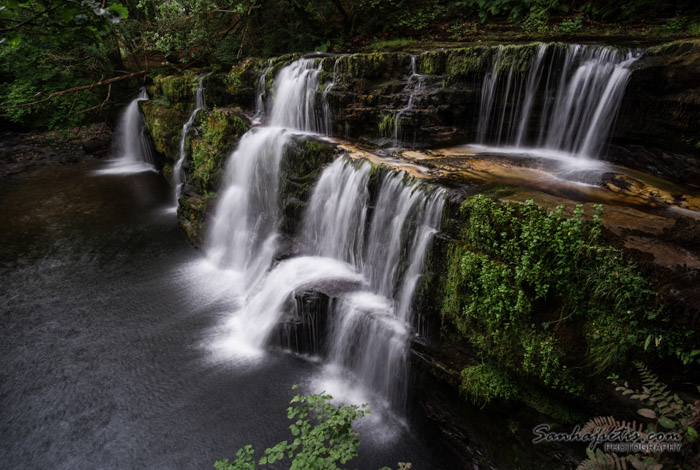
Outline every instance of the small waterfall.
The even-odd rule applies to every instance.
[[[332,125],[332,111],[329,104],[327,99],[328,95],[335,85],[337,78],[337,72],[339,61],[337,58],[334,62],[333,73],[331,82],[326,85],[322,94],[323,123],[324,126],[321,132],[325,135],[332,135],[333,128]]]
[[[409,92],[409,98],[406,106],[399,111],[394,117],[394,122],[393,143],[394,147],[399,147],[401,143],[401,120],[404,115],[414,107],[415,99],[418,94],[422,91],[425,77],[417,73],[416,56],[412,54],[411,59],[411,74],[409,77],[405,90]]]
[[[256,286],[263,277],[277,251],[278,228],[280,219],[279,180],[280,163],[293,135],[286,129],[313,133],[319,128],[315,110],[315,99],[320,69],[314,67],[314,60],[302,59],[292,63],[281,70],[275,82],[277,86],[273,98],[271,109],[270,126],[256,127],[244,135],[228,161],[224,177],[224,183],[207,240],[208,256],[217,265],[244,273],[247,288]]]
[[[150,142],[146,134],[145,120],[139,108],[139,102],[149,99],[147,92],[142,88],[136,98],[132,100],[122,113],[117,124],[114,134],[114,147],[112,153],[114,160],[109,167],[95,172],[99,174],[125,174],[146,171],[155,171],[155,162]]]
[[[308,251],[313,254],[330,257],[350,263],[362,274],[371,291],[357,291],[340,298],[334,309],[328,355],[330,362],[351,371],[363,386],[377,393],[399,409],[404,404],[407,381],[407,343],[413,321],[410,308],[416,287],[423,271],[424,258],[433,235],[439,227],[444,200],[442,190],[428,190],[408,180],[402,172],[389,172],[382,176],[376,201],[370,201],[369,190],[371,166],[363,161],[357,163],[338,159],[324,171],[315,188],[306,212],[302,239],[306,242]],[[367,223],[372,205],[371,220]]]
[[[179,157],[173,169],[172,183],[175,188],[175,206],[177,206],[184,184],[186,176],[183,167],[186,157],[186,139],[187,135],[190,130],[199,111],[206,107],[205,100],[205,95],[203,83],[204,78],[210,74],[206,74],[199,77],[198,84],[195,95],[195,104],[194,109],[182,128],[179,149]]]
[[[273,66],[273,62],[271,59],[259,78],[256,84],[255,95],[255,114],[253,118],[253,124],[260,124],[265,114],[265,103],[264,99],[266,94],[266,79],[267,75]]]
[[[302,239],[307,242],[309,251],[321,256],[330,257],[347,262],[358,267],[362,266],[367,215],[369,204],[369,193],[368,186],[371,166],[360,162],[356,164],[339,159],[323,171],[316,185],[311,199],[306,210]]]
[[[477,139],[480,144],[522,148],[533,147],[585,157],[595,157],[599,155],[615,121],[630,73],[630,66],[638,58],[638,54],[632,51],[625,53],[606,47],[577,45],[548,47],[544,45],[539,45],[531,60],[528,73],[523,76],[514,70],[514,61],[506,65],[507,48],[501,46],[495,54],[490,68],[483,80]],[[550,61],[545,60],[548,52],[552,55]],[[546,74],[546,81],[543,88],[542,79]],[[533,129],[540,129],[534,136]]]
[[[276,79],[276,86],[273,99],[273,105],[270,117],[270,126],[284,127],[302,132],[317,133],[323,130],[323,120],[316,114],[316,99],[319,77],[321,70],[321,65],[315,65],[315,59],[300,59],[283,68]]]
[[[280,163],[290,137],[287,131],[281,128],[261,127],[250,131],[244,135],[230,158],[225,177],[224,188],[217,206],[211,231],[208,254],[211,259],[221,266],[245,273],[246,284],[254,286],[267,269],[275,253],[280,212],[278,192]]]

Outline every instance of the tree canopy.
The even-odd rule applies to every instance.
[[[695,0],[628,0],[617,2],[598,0],[438,0],[431,2],[416,0],[18,0],[3,0],[0,4],[0,104],[3,118],[15,124],[43,128],[73,126],[109,113],[110,106],[126,96],[136,85],[134,81],[114,82],[108,81],[141,70],[152,72],[165,67],[178,68],[207,67],[234,63],[246,56],[266,57],[295,51],[349,52],[393,44],[400,47],[411,41],[442,41],[499,40],[569,36],[585,33],[603,35],[633,27],[635,35],[700,34],[700,4]],[[75,96],[56,93],[71,88],[81,89]],[[50,95],[54,97],[49,101],[27,106]],[[105,86],[83,87],[104,82]]]

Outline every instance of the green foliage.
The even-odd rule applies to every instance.
[[[13,47],[17,46],[23,39],[30,37],[42,39],[49,39],[56,43],[69,43],[76,40],[97,40],[109,31],[108,26],[128,17],[128,10],[122,3],[116,2],[107,3],[97,0],[8,0],[3,2],[0,11],[0,43],[5,41]]]
[[[460,391],[469,399],[474,403],[484,405],[495,399],[502,399],[506,400],[514,398],[519,394],[519,388],[516,382],[506,372],[498,370],[491,366],[484,364],[478,365],[465,368],[461,373],[461,380]]]
[[[637,469],[660,470],[664,468],[693,468],[693,463],[698,464],[698,433],[696,428],[700,425],[700,400],[691,403],[682,399],[676,394],[671,392],[665,384],[661,383],[656,375],[640,362],[634,362],[642,381],[642,390],[632,389],[627,382],[621,384],[618,376],[613,374],[609,378],[616,387],[616,391],[641,402],[646,407],[636,410],[639,415],[652,421],[644,432],[641,425],[636,422],[618,421],[611,417],[597,417],[590,421],[581,429],[581,433],[595,433],[600,434],[617,429],[623,428],[638,435],[640,443],[659,443],[658,439],[654,440],[651,436],[657,433],[675,433],[683,438],[683,442],[675,442],[682,445],[680,452],[661,452],[641,454],[631,454],[621,457],[613,453],[606,453],[598,448],[595,452],[587,448],[587,458],[578,466],[576,470],[625,469],[630,468]]]
[[[345,464],[357,456],[358,434],[352,427],[353,422],[369,413],[365,405],[360,406],[339,404],[338,406],[331,404],[331,395],[316,394],[312,395],[296,395],[290,402],[293,406],[288,408],[287,417],[294,422],[289,427],[291,435],[289,441],[285,440],[264,451],[264,455],[256,459],[254,450],[250,445],[236,451],[236,458],[232,463],[227,459],[215,462],[216,470],[252,470],[259,466],[272,465],[278,462],[288,462],[288,468],[295,470],[331,470],[339,468],[338,464]]]
[[[585,221],[582,207],[578,205],[572,218],[565,217],[562,206],[549,213],[529,202],[524,205],[500,203],[479,194],[466,201],[460,210],[465,222],[460,243],[449,248],[446,287],[442,311],[445,322],[452,324],[485,360],[493,361],[516,374],[532,378],[549,388],[572,394],[582,393],[581,377],[573,373],[570,362],[559,339],[567,324],[575,320],[584,326],[578,330],[583,333],[587,347],[584,364],[577,364],[578,375],[584,365],[590,374],[598,374],[626,361],[632,351],[643,351],[641,346],[648,334],[663,334],[669,343],[665,349],[659,346],[656,351],[661,357],[675,354],[673,349],[692,342],[679,327],[672,327],[661,307],[654,307],[655,295],[633,265],[622,258],[620,251],[601,243],[601,209],[597,208],[590,223]]]
[[[532,9],[529,14],[522,23],[522,28],[524,32],[529,33],[545,34],[549,31],[549,27],[547,23],[548,17],[547,10],[538,8],[536,9]]]
[[[577,33],[581,31],[582,27],[582,20],[580,16],[572,18],[567,18],[562,21],[558,27],[558,31],[565,35],[572,35]]]
[[[78,86],[91,84],[100,79],[103,66],[111,66],[108,47],[100,43],[75,43],[71,50],[65,51],[63,47],[51,41],[47,42],[30,36],[14,47],[0,46],[0,95],[3,117],[13,123],[26,127],[34,127],[42,129],[72,128],[92,119],[95,115],[82,111],[98,105],[105,99],[107,92],[106,88],[96,88],[57,96],[48,101],[30,106],[26,104],[41,100],[48,94]]]

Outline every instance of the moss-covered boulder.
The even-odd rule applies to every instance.
[[[179,143],[181,136],[181,129],[188,116],[186,110],[181,106],[174,106],[167,102],[165,102],[157,95],[151,100],[138,102],[144,115],[146,128],[151,138],[157,152],[165,156],[167,162],[172,166],[179,157]]]
[[[240,110],[216,108],[210,111],[203,110],[199,118],[199,125],[198,136],[189,142],[190,151],[187,158],[187,168],[188,182],[195,187],[197,192],[201,193],[214,190],[218,185],[219,177],[224,161],[240,138],[248,129],[247,123],[242,119]]]

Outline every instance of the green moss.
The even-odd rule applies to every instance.
[[[379,123],[378,128],[379,131],[382,136],[386,136],[393,135],[393,131],[395,126],[396,118],[395,114],[390,114],[382,117]]]
[[[171,162],[176,161],[179,157],[179,143],[182,124],[188,115],[182,111],[182,107],[164,105],[162,100],[149,100],[139,102],[140,107],[144,115],[146,127],[152,139],[155,149],[164,156]]]
[[[643,353],[642,345],[648,335],[663,331],[664,336],[682,339],[681,331],[674,332],[666,317],[654,306],[655,296],[635,266],[623,260],[620,251],[602,243],[600,213],[594,214],[593,223],[583,221],[583,210],[578,207],[573,218],[564,217],[562,208],[549,212],[532,204],[521,205],[497,202],[481,195],[469,199],[462,205],[463,229],[459,240],[451,243],[447,251],[447,270],[442,308],[444,328],[467,340],[482,360],[497,362],[501,368],[548,389],[579,396],[583,391],[583,381],[588,374],[600,374],[613,367],[625,364],[632,352]],[[583,358],[575,345],[560,339],[577,337],[586,353]]]
[[[436,75],[440,75],[444,73],[447,54],[447,51],[428,51],[421,54],[418,58],[418,69],[421,74]]]
[[[192,140],[190,144],[191,152],[189,156],[190,162],[190,179],[203,191],[212,189],[218,178],[223,165],[224,158],[228,155],[235,144],[248,129],[246,124],[230,110],[218,109],[213,109],[203,117],[200,125],[201,129],[201,139]]]
[[[647,54],[653,56],[681,56],[691,52],[700,53],[700,39],[683,39],[665,43],[655,46],[649,47],[646,51]]]
[[[178,209],[178,220],[185,233],[186,237],[190,243],[196,246],[200,246],[202,242],[203,229],[206,223],[207,215],[209,211],[214,205],[216,197],[215,193],[206,192],[202,194],[190,196],[182,199]]]
[[[193,94],[190,88],[188,80],[185,76],[179,75],[172,75],[168,76],[158,76],[155,80],[155,87],[167,100],[173,103],[184,102],[189,102],[193,100]]]
[[[336,148],[332,145],[321,142],[307,140],[305,141],[296,141],[289,146],[281,164],[280,173],[280,193],[282,200],[283,217],[280,225],[281,231],[289,235],[294,235],[303,214],[304,209],[322,169],[326,164],[331,162],[336,157]]]
[[[495,399],[507,400],[515,398],[519,392],[519,387],[516,381],[506,372],[497,369],[487,364],[481,364],[468,367],[462,370],[461,377],[460,391],[472,402],[478,405],[484,405]]]

